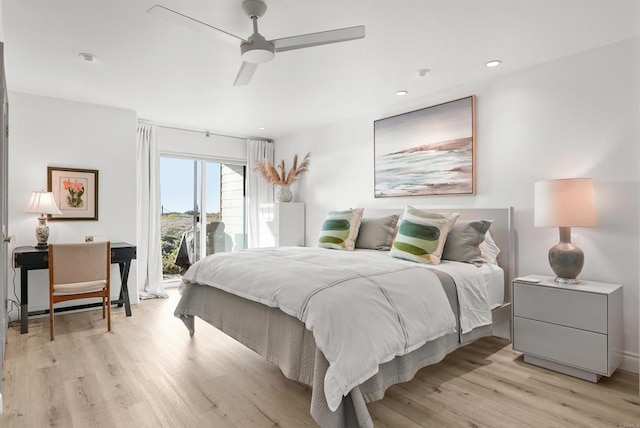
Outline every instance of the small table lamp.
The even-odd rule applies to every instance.
[[[592,182],[590,178],[574,178],[570,179],[560,179],[535,183],[534,223],[536,227],[559,227],[560,237],[560,242],[549,250],[549,262],[553,271],[557,275],[555,282],[579,284],[577,277],[581,271],[584,263],[584,255],[581,249],[571,243],[571,227],[584,227],[596,225]]]
[[[34,191],[28,203],[22,211],[26,213],[37,213],[41,214],[39,218],[38,217],[39,223],[36,228],[37,248],[47,248],[47,243],[49,235],[49,228],[46,222],[47,218],[46,214],[62,214],[55,202],[52,192],[38,191]]]

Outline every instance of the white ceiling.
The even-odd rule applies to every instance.
[[[640,2],[619,0],[321,0],[266,0],[269,9],[259,23],[261,34],[270,39],[363,24],[366,28],[366,39],[281,53],[272,62],[260,65],[249,86],[231,86],[241,63],[239,48],[206,33],[182,27],[145,12],[154,4],[161,4],[244,38],[251,34],[251,22],[241,9],[241,0],[173,1],[117,0],[1,0],[2,21],[4,32],[7,85],[12,90],[137,110],[139,117],[163,123],[230,134],[273,138],[357,116],[382,114],[408,98],[419,98],[452,87],[486,79],[640,34]],[[96,63],[83,62],[77,55],[84,51],[99,56]],[[433,70],[426,79],[417,79],[414,72],[422,67]],[[495,58],[503,60],[501,67],[486,68],[483,63]],[[399,100],[394,92],[405,88],[410,94]]]

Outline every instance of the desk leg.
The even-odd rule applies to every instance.
[[[28,272],[29,270],[23,267],[19,270],[21,270],[21,308],[20,312],[21,324],[21,334],[28,333]]]
[[[119,263],[120,272],[121,280],[121,287],[119,299],[124,302],[126,317],[131,316],[130,300],[128,290],[128,285],[127,283],[130,269],[131,261],[126,261],[128,262]],[[121,304],[118,304],[118,307],[121,307]]]

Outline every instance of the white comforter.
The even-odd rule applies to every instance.
[[[344,395],[376,373],[380,364],[412,351],[427,342],[455,331],[456,321],[447,298],[436,275],[419,264],[404,262],[391,258],[374,257],[367,254],[303,247],[285,247],[218,254],[194,264],[183,278],[183,286],[193,283],[210,285],[241,297],[273,307],[301,320],[313,334],[318,348],[322,351],[330,365],[325,377],[324,387],[329,409],[336,411]],[[458,272],[451,275],[457,281]]]

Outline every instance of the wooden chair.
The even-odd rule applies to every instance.
[[[98,297],[102,297],[102,310],[104,319],[106,314],[108,331],[111,331],[110,311],[111,307],[110,290],[110,242],[93,242],[89,243],[49,244],[48,249],[49,278],[50,316],[50,340],[54,341],[54,304],[71,300]]]

